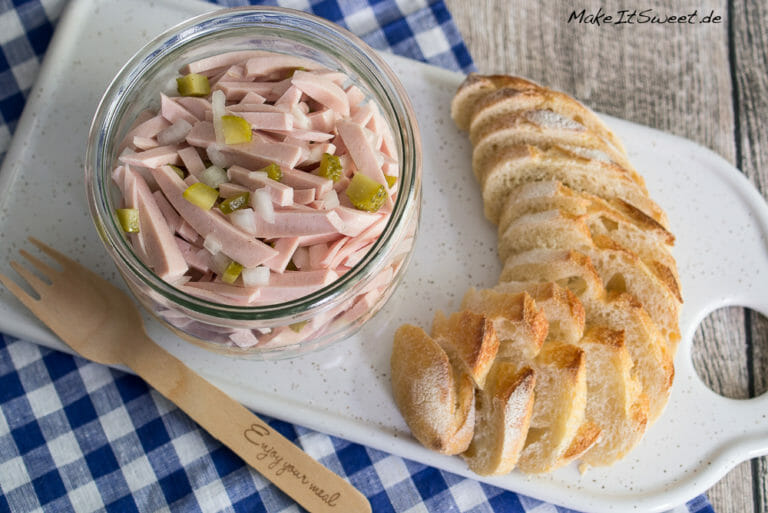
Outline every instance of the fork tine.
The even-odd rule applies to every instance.
[[[28,269],[15,261],[11,261],[10,265],[20,276],[26,280],[34,291],[41,295],[41,291],[48,287],[50,285],[38,277]]]
[[[0,283],[1,283],[30,310],[37,315],[37,310],[40,302],[31,296],[14,281],[1,273],[0,275]]]
[[[60,263],[64,267],[70,267],[77,264],[74,261],[33,237],[29,237],[28,240],[39,249],[46,254],[56,261]]]
[[[23,257],[47,278],[52,279],[57,273],[57,271],[41,260],[36,257],[22,248],[19,252]]]

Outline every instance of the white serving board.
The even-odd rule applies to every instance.
[[[716,154],[687,140],[613,118],[605,119],[625,142],[632,160],[645,176],[651,195],[667,210],[677,241],[676,250],[685,301],[681,321],[683,338],[676,360],[676,379],[668,409],[629,458],[608,469],[592,469],[583,476],[572,466],[539,478],[516,473],[483,481],[582,511],[664,511],[705,491],[740,461],[768,453],[768,394],[751,400],[731,400],[712,393],[696,375],[691,362],[691,340],[699,322],[712,310],[729,305],[745,305],[768,316],[768,210],[764,200],[739,172]],[[423,138],[424,166],[422,223],[415,253],[403,282],[384,309],[355,336],[322,351],[291,360],[266,362],[230,359],[187,344],[145,315],[146,325],[152,338],[233,397],[254,410],[473,478],[460,457],[442,457],[423,448],[412,439],[390,396],[388,366],[393,332],[403,322],[429,327],[435,310],[454,311],[468,286],[493,286],[499,274],[495,229],[483,219],[479,191],[470,170],[470,144],[451,122],[447,106],[463,75],[386,55],[412,98]],[[48,243],[121,285],[88,216],[82,179],[83,160],[89,123],[104,88],[123,62],[153,36],[187,17],[214,8],[211,4],[170,0],[74,0],[61,20],[0,173],[0,272],[14,275],[7,264],[32,235]],[[4,289],[0,288],[0,330],[55,348],[68,350]]]

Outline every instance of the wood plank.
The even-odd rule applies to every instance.
[[[755,395],[768,393],[768,319],[755,314],[752,326],[753,332],[753,347],[754,389]],[[755,511],[759,513],[768,513],[768,456],[754,460],[752,465],[755,498]]]
[[[737,102],[736,127],[739,166],[748,178],[758,187],[764,198],[768,198],[768,127],[765,122],[765,116],[768,111],[768,7],[763,1],[753,0],[733,1],[731,9],[733,76]],[[751,391],[752,397],[768,391],[768,320],[754,312],[748,312],[747,324],[752,376]],[[752,461],[751,468],[753,473],[755,510],[761,513],[768,512],[768,458],[764,457]]]
[[[694,337],[692,356],[694,367],[699,375],[711,389],[727,397],[738,399],[749,398],[749,370],[744,360],[747,353],[746,335],[743,309],[734,307],[715,311],[701,324]],[[716,513],[759,513],[754,508],[753,469],[751,461],[747,461],[736,466],[708,491],[707,495]]]
[[[677,27],[653,25],[591,26],[566,22],[574,4],[552,0],[537,2],[494,0],[471,2],[446,0],[480,72],[487,73],[497,72],[519,74],[572,94],[596,110],[683,136],[705,145],[734,164],[739,153],[759,155],[761,165],[752,168],[757,182],[768,181],[768,167],[764,158],[768,139],[736,143],[736,115],[732,93],[729,47],[728,2],[721,0],[705,6],[723,18],[724,23],[689,27]],[[755,347],[760,346],[768,352],[765,342],[748,347],[745,326],[750,326],[751,341],[764,340],[768,329],[765,324],[746,317],[743,308],[729,308],[715,312],[705,320],[695,336],[698,365],[715,390],[734,397],[748,397],[750,390],[750,372],[745,371],[752,360],[752,374],[764,376],[766,360],[756,357]],[[760,460],[754,482],[762,485],[762,498],[753,501],[753,464],[747,462],[734,469],[710,491],[709,496],[717,513],[766,513],[765,498],[765,460]],[[764,42],[768,18],[763,5],[755,16],[757,0],[750,0],[748,9],[738,2],[734,12],[744,14],[743,21],[750,29],[735,28],[747,35],[743,47],[751,49],[755,38]],[[751,116],[740,116],[741,134],[752,134],[757,128],[768,129],[757,116],[768,112],[764,103],[751,107]],[[578,9],[614,11],[628,7],[617,1],[603,2],[588,1],[578,4]],[[758,55],[743,53],[738,69],[766,62],[764,45]],[[698,9],[700,17],[704,9],[700,2],[675,2],[677,13]],[[764,67],[744,78],[745,86],[768,76]],[[766,95],[760,92],[757,97],[765,101]],[[754,503],[763,503],[756,511]]]

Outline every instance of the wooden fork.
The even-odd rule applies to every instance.
[[[141,315],[133,302],[125,293],[89,270],[35,239],[30,237],[31,242],[61,266],[61,270],[55,269],[23,249],[20,253],[48,282],[16,262],[10,262],[13,268],[40,297],[35,299],[8,277],[0,274],[0,282],[68,345],[87,359],[106,365],[125,364],[197,422],[200,426],[231,449],[298,503],[312,513],[368,513],[372,510],[366,498],[346,481],[326,468],[273,429],[265,422],[197,374],[150,339],[144,330]]]

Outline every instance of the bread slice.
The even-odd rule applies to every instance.
[[[460,86],[452,102],[451,111],[452,117],[460,129],[467,130],[474,128],[492,118],[501,117],[522,110],[550,110],[585,126],[607,141],[619,151],[626,153],[620,140],[602,121],[595,113],[567,94],[542,86],[534,82],[518,77],[503,75],[480,75],[472,72]]]
[[[559,209],[565,213],[575,216],[584,215],[590,206],[591,198],[595,196],[577,192],[556,180],[543,180],[541,181],[524,182],[510,189],[501,210],[498,222],[498,235],[502,235],[510,223],[523,215],[554,209]]]
[[[654,422],[662,412],[668,400],[674,374],[674,368],[670,349],[662,333],[643,307],[632,295],[618,292],[606,293],[601,280],[589,257],[576,251],[538,249],[514,255],[506,261],[502,272],[501,281],[527,281],[555,282],[569,289],[579,298],[585,309],[587,327],[594,325],[617,327],[625,330],[625,342],[634,364],[632,373],[639,381],[649,401],[648,422]]]
[[[580,458],[592,448],[596,445],[602,436],[602,430],[599,425],[586,419],[579,428],[570,445],[556,465],[557,468],[564,466]]]
[[[465,310],[447,317],[439,310],[433,320],[431,335],[448,355],[450,360],[460,362],[464,369],[471,377],[478,388],[484,388],[486,377],[498,352],[499,342],[491,319],[481,314]]]
[[[585,312],[583,306],[579,300],[571,291],[552,282],[545,283],[503,282],[493,287],[493,291],[509,294],[518,294],[522,292],[528,293],[534,300],[537,306],[544,315],[548,323],[547,340],[557,340],[572,344],[577,342],[582,338],[585,325]]]
[[[547,335],[548,323],[546,318],[529,294],[525,293],[508,294],[488,289],[480,289],[470,288],[465,294],[462,303],[462,309],[484,315],[492,321],[499,341],[499,355],[511,357],[521,360],[530,360],[538,354]]]
[[[516,361],[499,358],[490,371],[485,389],[477,392],[474,436],[468,448],[462,455],[470,468],[479,475],[497,475],[509,473],[515,466],[527,437],[533,409],[536,380],[536,373],[531,367],[519,365]]]
[[[660,225],[619,202],[611,203],[590,194],[574,191],[558,182],[549,181],[526,184],[512,190],[510,197],[515,201],[508,201],[499,223],[500,254],[503,261],[509,250],[504,246],[505,232],[511,230],[510,239],[516,240],[521,229],[531,223],[517,223],[513,229],[511,224],[518,220],[530,219],[535,214],[552,219],[558,226],[549,226],[549,230],[566,231],[559,239],[558,247],[577,249],[578,239],[586,225],[590,238],[605,237],[636,254],[659,279],[666,284],[678,301],[683,302],[675,260],[669,250],[675,238]],[[568,234],[566,230],[574,230],[576,234]],[[577,219],[583,219],[584,225]]]
[[[578,346],[585,351],[587,371],[587,393],[586,420],[599,426],[602,432],[600,439],[581,457],[582,462],[592,466],[610,465],[625,456],[642,438],[646,429],[648,418],[648,397],[642,393],[641,385],[632,374],[632,360],[625,343],[625,330],[597,326],[588,329]]]
[[[528,435],[517,466],[523,471],[529,473],[540,473],[549,472],[558,467],[573,441],[584,420],[587,394],[586,377],[586,364],[583,350],[573,345],[554,342],[547,342],[534,360],[532,365],[537,374],[533,412]]]
[[[501,118],[496,118],[490,121],[471,134],[471,138],[474,145],[473,154],[473,170],[477,179],[481,176],[480,172],[492,156],[507,147],[523,144],[546,147],[553,145],[564,145],[569,147],[582,148],[588,151],[608,156],[611,163],[621,168],[622,172],[647,193],[643,179],[632,166],[626,155],[615,150],[610,144],[582,125],[551,111],[543,110],[532,110],[514,114]]]
[[[674,293],[678,290],[672,281],[664,281],[664,275],[659,275],[651,271],[637,255],[606,237],[596,235],[593,239],[595,243],[594,247],[585,250],[599,274],[608,293],[628,293],[638,300],[661,331],[671,349],[675,350],[681,337],[679,326],[679,320],[681,301]]]
[[[605,291],[602,282],[589,257],[575,250],[555,250],[539,248],[513,255],[506,259],[500,275],[500,284],[506,282],[553,282],[569,290],[584,303],[581,298],[605,298]]]
[[[588,256],[600,276],[607,291],[627,292],[635,296],[644,306],[670,342],[675,347],[680,338],[679,319],[681,300],[678,296],[679,288],[671,273],[657,274],[650,269],[659,271],[665,267],[655,261],[650,262],[651,269],[636,254],[603,234],[592,237],[585,216],[574,217],[555,210],[523,215],[510,223],[499,242],[500,257],[504,262],[510,255],[538,248],[553,249],[574,249]],[[641,247],[643,239],[639,237],[628,242]]]
[[[475,401],[474,384],[468,374],[450,362],[444,350],[420,328],[405,324],[396,331],[391,358],[391,381],[394,400],[413,435],[424,446],[441,453],[450,455],[459,454],[466,450],[472,439],[475,421]]]
[[[470,73],[458,89],[452,100],[451,107],[451,117],[459,128],[467,131],[477,102],[486,95],[491,93],[501,88],[517,91],[534,90],[542,87],[535,83],[518,77],[513,77],[506,75],[482,75],[475,73]]]
[[[574,216],[587,215],[591,216],[606,215],[617,222],[628,223],[647,234],[655,243],[668,249],[674,244],[674,236],[659,223],[624,201],[616,198],[607,200],[583,191],[576,191],[556,180],[541,181],[524,183],[511,189],[502,210],[498,225],[498,234],[502,235],[510,222],[525,214],[557,209]]]
[[[499,239],[499,258],[503,261],[513,254],[538,248],[553,249],[574,249],[582,252],[594,260],[595,267],[609,290],[617,287],[636,295],[672,340],[679,340],[678,318],[682,300],[675,261],[665,247],[646,232],[608,213],[574,216],[555,209],[523,215],[511,221]]]
[[[671,352],[662,334],[640,303],[630,294],[609,294],[605,301],[584,302],[588,320],[587,325],[599,325],[623,328],[624,332],[625,342],[633,362],[632,374],[638,379],[649,401],[648,420],[652,423],[660,416],[668,401],[674,376],[674,367]]]
[[[557,209],[524,214],[510,222],[503,233],[498,237],[498,249],[499,257],[502,262],[513,254],[537,248],[554,249],[580,249],[594,246],[590,231],[584,216],[575,216]]]
[[[511,190],[522,184],[535,181],[556,180],[577,191],[586,192],[604,199],[621,201],[655,221],[667,230],[669,225],[665,212],[647,196],[646,191],[629,177],[624,169],[612,164],[582,157],[560,146],[554,145],[536,147],[529,144],[506,145],[493,151],[491,147],[485,156],[474,155],[482,160],[476,167],[481,185],[485,216],[494,224],[498,224],[504,205]]]

